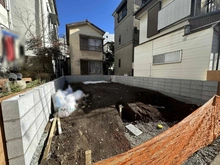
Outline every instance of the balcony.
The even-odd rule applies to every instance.
[[[191,30],[193,30],[205,27],[206,26],[212,25],[215,21],[216,22],[220,20],[220,10],[217,10],[217,11],[209,13],[202,15],[189,18],[189,22],[190,24]]]

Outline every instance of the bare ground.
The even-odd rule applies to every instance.
[[[80,105],[78,110],[66,118],[61,119],[61,123],[63,134],[54,136],[52,141],[50,157],[46,164],[78,164],[82,165],[85,164],[85,150],[92,150],[92,163],[96,162],[124,152],[137,145],[148,140],[164,131],[194,111],[198,106],[184,103],[163,95],[157,92],[141,88],[132,87],[115,83],[106,83],[85,85],[81,83],[71,85],[74,90],[80,89],[84,91],[84,93],[89,93],[89,98]],[[148,106],[152,107],[162,114],[160,118],[153,118],[148,114],[140,120],[132,121],[128,121],[125,117],[122,121],[118,114],[117,108],[119,104],[123,104],[126,107],[128,103],[137,103],[141,102]],[[135,137],[123,127],[129,123],[132,123],[144,133],[138,137]],[[157,129],[157,124],[162,124],[164,129]]]

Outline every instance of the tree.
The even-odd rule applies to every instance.
[[[26,42],[26,50],[30,52],[30,51],[36,56],[28,57],[27,56],[26,62],[22,68],[20,69],[22,73],[23,74],[30,77],[35,78],[33,79],[40,78],[50,80],[55,77],[56,71],[59,70],[58,64],[59,58],[61,54],[59,47],[59,41],[56,34],[55,35],[56,28],[55,30],[55,25],[50,24],[53,27],[51,31],[48,31],[48,16],[43,16],[45,15],[41,12],[40,18],[38,22],[35,20],[31,20],[34,18],[32,15],[40,14],[40,13],[32,13],[27,10],[29,9],[21,9],[23,10],[17,9],[16,15],[16,19],[20,22],[22,26],[25,30]],[[56,77],[60,76],[61,75],[56,75]],[[54,71],[54,67],[55,65],[55,69]]]
[[[105,53],[104,51],[104,57],[105,55],[104,62],[105,60],[104,65],[104,74],[113,74],[108,72],[113,72],[114,70],[114,42],[109,42],[107,43],[108,47],[106,51]]]

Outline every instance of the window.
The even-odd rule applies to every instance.
[[[173,63],[177,63],[181,62],[182,56],[182,50],[178,50],[180,51],[176,51],[162,54],[156,55],[153,56],[153,64],[155,65],[160,64]]]
[[[93,51],[97,51],[101,52],[102,50],[102,39],[94,38],[87,36],[80,36],[80,49],[83,50]]]
[[[121,43],[121,35],[119,35],[119,46]]]
[[[157,27],[158,25],[158,13],[161,7],[161,2],[158,3],[150,9],[149,8],[148,14],[147,35],[148,38],[158,33]]]
[[[0,4],[4,7],[5,7],[5,0],[0,0]]]
[[[143,5],[150,0],[142,0],[142,5]]]
[[[96,61],[90,61],[89,64],[89,73],[92,74],[101,74],[102,72],[102,62]]]
[[[201,15],[212,12],[219,10],[220,10],[220,0],[195,0],[195,16]]]
[[[127,6],[125,6],[127,5],[123,6],[121,10],[119,11],[118,16],[118,22],[120,22],[127,14]]]
[[[119,59],[118,62],[118,66],[120,69],[121,65],[121,59]]]

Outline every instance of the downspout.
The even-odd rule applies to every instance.
[[[218,26],[219,30],[218,32],[215,28],[215,27],[220,24],[220,21],[216,23],[213,27],[214,31],[218,34],[218,53],[216,66],[216,70],[218,70],[219,65],[220,53],[220,26]]]
[[[218,46],[218,54],[216,66],[216,70],[218,70],[219,65],[220,53],[220,32],[218,38],[219,38],[218,43],[219,41]]]
[[[8,19],[8,25],[9,29],[13,29],[12,22],[12,18],[10,10],[11,12],[11,5],[10,0],[7,0],[6,3],[6,7]]]
[[[44,29],[45,31],[44,24],[44,17],[43,4],[43,0],[41,0],[41,17],[42,21],[41,19],[42,23],[42,31],[43,37],[42,35],[43,43],[43,47],[45,47],[45,33]]]

